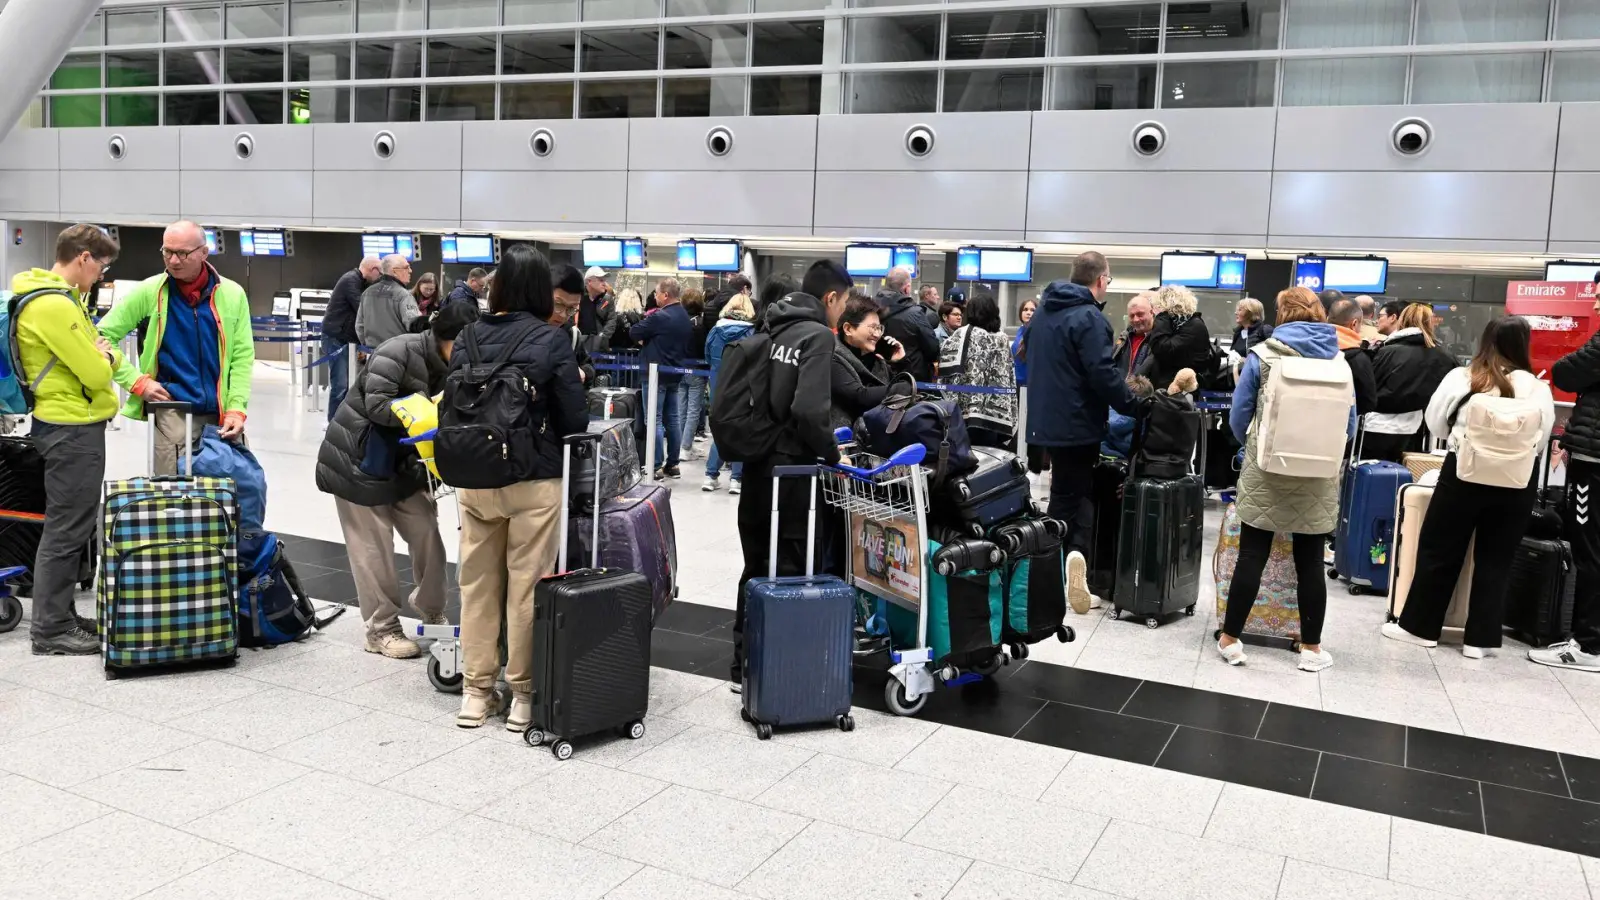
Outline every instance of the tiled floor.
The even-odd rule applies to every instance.
[[[1600,799],[1600,746],[1590,714],[1600,714],[1600,682],[1553,676],[1505,655],[1474,665],[1445,649],[1431,654],[1376,639],[1377,604],[1336,591],[1327,642],[1339,664],[1318,676],[1292,671],[1285,654],[1256,650],[1248,671],[1227,670],[1206,654],[1207,616],[1177,620],[1158,630],[1098,617],[1076,621],[1078,643],[1036,645],[1034,662],[1008,668],[999,682],[940,694],[921,719],[876,713],[870,683],[858,691],[857,731],[780,732],[770,744],[756,741],[718,677],[726,671],[726,618],[738,562],[730,497],[702,494],[688,477],[674,495],[684,595],[657,632],[648,735],[588,742],[564,765],[500,728],[465,732],[452,726],[456,698],[432,691],[418,661],[389,661],[360,651],[360,623],[350,614],[301,645],[245,653],[238,667],[105,683],[95,660],[31,658],[24,629],[0,637],[0,898],[394,898],[497,895],[634,898],[815,897],[1034,898],[1281,898],[1588,897],[1600,860],[1572,853],[1572,809]],[[250,432],[272,484],[268,525],[284,534],[338,541],[331,502],[310,485],[318,419],[290,412],[286,386],[261,377]],[[290,541],[321,599],[350,600],[338,555],[308,541]],[[111,475],[135,474],[143,464],[142,425],[114,434]],[[1521,746],[1462,744],[1461,732]],[[1349,797],[1384,797],[1362,810]]]

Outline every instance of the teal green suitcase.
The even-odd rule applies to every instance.
[[[991,672],[998,666],[1005,603],[1002,567],[989,571],[969,567],[946,576],[931,567],[929,573],[928,644],[936,667],[950,665],[983,673]],[[885,613],[894,647],[916,646],[917,613],[888,602]],[[928,559],[934,559],[941,547],[939,543],[930,541]]]

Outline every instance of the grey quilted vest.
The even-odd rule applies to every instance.
[[[1245,462],[1238,483],[1237,511],[1241,521],[1259,529],[1281,533],[1324,534],[1333,532],[1337,524],[1339,504],[1339,478],[1304,478],[1268,473],[1259,468],[1256,458],[1257,420],[1252,420],[1247,434]],[[1270,338],[1251,349],[1260,359],[1259,393],[1264,390],[1276,360],[1282,356],[1300,356],[1293,348],[1275,338]]]

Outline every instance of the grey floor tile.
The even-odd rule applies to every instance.
[[[829,725],[784,729],[774,732],[773,742],[882,766],[893,766],[941,726],[910,717],[903,717],[857,708],[851,713],[855,723],[854,731],[845,732]]]
[[[1321,687],[1317,675],[1297,671],[1263,671],[1258,662],[1279,655],[1276,651],[1263,648],[1252,648],[1246,666],[1229,666],[1219,658],[1203,658],[1198,668],[1193,686],[1199,689],[1282,704],[1321,709]]]
[[[334,726],[366,715],[368,711],[362,707],[286,688],[270,687],[262,691],[168,723],[170,727],[256,751],[267,751]]]
[[[1231,784],[1225,786],[1203,837],[1291,858],[1330,866],[1380,878],[1387,877],[1390,842],[1390,816],[1260,789]]]
[[[1180,656],[1130,653],[1118,648],[1102,647],[1095,642],[1085,647],[1075,663],[1077,667],[1135,678],[1192,687],[1198,664],[1199,655],[1198,644],[1192,655]],[[1117,624],[1108,622],[1102,628]],[[1120,623],[1129,627],[1136,627],[1125,623]]]
[[[978,861],[973,863],[952,890],[945,896],[944,900],[1120,900],[1112,895],[1075,885],[1040,877]]]
[[[1074,883],[1135,900],[1272,900],[1278,890],[1284,859],[1278,856],[1126,822],[1112,822],[1077,875]]]
[[[376,784],[437,758],[476,740],[475,736],[463,730],[446,728],[386,713],[370,712],[365,716],[342,723],[269,751],[274,756],[371,784]]]
[[[0,768],[58,787],[70,787],[199,742],[199,737],[163,726],[108,712],[78,722],[72,728],[73,740],[64,739],[62,732],[46,732],[6,745],[0,756]]]
[[[969,859],[816,822],[784,846],[738,886],[741,891],[769,900],[880,900],[885,897],[939,897],[953,887],[970,864]]]
[[[539,779],[510,790],[478,811],[480,816],[514,825],[529,831],[573,842],[581,841],[666,789],[668,783],[575,759],[556,766]],[[555,762],[550,754],[526,748],[529,752]]]
[[[602,766],[619,767],[692,727],[689,723],[666,717],[651,714],[645,720],[646,734],[637,740],[605,733],[586,737],[578,745],[576,756],[586,762]]]
[[[86,697],[86,702],[142,720],[164,723],[257,693],[266,687],[262,683],[217,669],[200,669],[120,679],[106,684],[105,688]]]
[[[34,841],[78,826],[112,812],[111,808],[62,790],[15,775],[0,774],[0,853],[18,848]]]
[[[227,847],[124,813],[114,812],[0,856],[0,896],[10,900],[63,900],[67,898],[93,898],[97,900],[127,900],[229,855]]]
[[[1555,670],[1529,663],[1537,667],[1514,677],[1502,671],[1479,671],[1456,667],[1436,669],[1446,691],[1453,701],[1471,701],[1516,706],[1528,709],[1567,713],[1575,712],[1576,704],[1561,682],[1552,674]]]
[[[1580,710],[1559,712],[1509,705],[1453,699],[1452,704],[1465,733],[1470,736],[1591,757],[1600,757],[1600,732]]]
[[[1538,897],[1542,900],[1582,900],[1589,894],[1577,855],[1483,835],[1397,818],[1393,821],[1389,880],[1479,900],[1498,900],[1509,897]]]
[[[1461,734],[1461,723],[1447,694],[1416,692],[1330,683],[1325,681],[1322,685],[1323,708],[1327,711],[1451,733]],[[1398,643],[1384,639],[1388,643]]]
[[[700,694],[695,698],[676,707],[666,715],[674,719],[698,726],[741,734],[754,734],[754,728],[742,720],[740,713],[742,706],[741,695],[734,694],[725,687],[720,690],[713,690]]]
[[[204,741],[136,764],[72,788],[74,792],[113,807],[174,827],[297,778],[310,771],[302,766],[215,741]]]
[[[448,805],[464,812],[471,812],[505,798],[521,787],[540,778],[561,765],[552,755],[524,746],[479,739],[385,780],[381,786]]]
[[[428,685],[422,660],[396,660],[328,641],[308,652],[246,670],[240,676],[325,696],[332,696],[355,687],[399,672],[414,671],[422,686]]]
[[[1351,653],[1336,656],[1336,664],[1318,676],[1324,684],[1359,689],[1370,688],[1419,694],[1441,694],[1446,692],[1438,671],[1425,650],[1414,648],[1420,651],[1404,659],[1387,659]],[[1330,644],[1330,654],[1337,648],[1338,644]]]
[[[756,739],[753,734],[747,736],[697,727],[689,729],[623,765],[623,770],[738,799],[751,799],[787,775],[813,755],[811,751]]]
[[[600,897],[629,878],[641,866],[607,854],[538,836],[499,822],[468,816],[440,833],[408,843],[395,857],[373,859],[366,868],[340,881],[384,900],[438,900],[441,884],[428,877],[407,877],[396,861],[406,859],[434,859],[450,862],[449,894],[458,897],[496,897],[541,896],[586,900]]]
[[[1446,900],[1450,895],[1408,885],[1290,858],[1287,862],[1276,900],[1329,900],[1334,897],[1343,900]]]
[[[0,746],[57,728],[72,725],[102,714],[101,708],[22,686],[14,686],[9,690],[0,693]]]
[[[951,790],[952,785],[948,782],[824,754],[817,754],[776,784],[755,798],[754,802],[767,807],[890,838],[900,839]]]
[[[745,900],[748,896],[701,881],[689,878],[649,866],[644,866],[629,879],[606,895],[606,900]]]
[[[245,853],[235,853],[140,896],[137,900],[217,900],[224,897],[238,897],[249,900],[369,900],[368,895]]]
[[[99,656],[72,657],[37,657],[29,655],[24,661],[6,667],[5,680],[58,696],[87,702],[94,695],[104,690],[109,685]]]
[[[335,879],[365,867],[374,859],[391,859],[398,846],[450,827],[462,815],[441,804],[319,772],[313,773],[187,824],[184,830],[269,860],[319,877]]]
[[[1224,784],[1208,778],[1081,753],[1071,760],[1040,799],[1046,805],[1069,807],[1197,837],[1202,835]]]
[[[1074,756],[1072,751],[955,727],[940,727],[896,764],[897,769],[1030,800],[1038,799],[1045,790]]]
[[[906,842],[1062,881],[1071,881],[1109,822],[1107,817],[1067,808],[1008,797],[958,785],[904,837]]]
[[[336,699],[374,710],[424,721],[434,720],[444,714],[459,711],[462,695],[439,692],[430,684],[423,669],[413,671],[400,671],[356,686],[331,696]]]
[[[720,796],[675,786],[666,789],[582,842],[585,846],[724,887],[732,887],[808,825],[807,819]]]
[[[651,670],[649,705],[650,717],[670,716],[672,711],[720,686],[726,692],[726,682],[713,678],[656,667]]]

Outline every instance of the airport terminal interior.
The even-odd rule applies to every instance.
[[[1048,900],[1600,899],[1600,673],[1535,665],[1516,634],[1482,660],[1464,656],[1459,634],[1430,649],[1385,639],[1386,592],[1329,581],[1324,643],[1336,663],[1309,673],[1286,648],[1251,647],[1245,667],[1219,659],[1215,555],[1229,496],[1206,491],[1198,603],[1154,623],[1101,606],[1065,616],[1074,640],[1041,640],[988,676],[943,679],[913,716],[890,708],[883,664],[854,668],[854,729],[793,727],[759,740],[728,681],[742,555],[728,479],[704,491],[706,441],[686,446],[681,478],[666,478],[676,530],[676,600],[654,621],[645,734],[583,738],[565,761],[494,719],[475,731],[456,727],[461,694],[435,689],[428,643],[417,660],[369,653],[335,500],[313,478],[328,418],[328,371],[318,332],[334,283],[367,256],[401,254],[448,291],[519,243],[645,295],[668,276],[712,294],[740,274],[761,285],[835,258],[871,293],[897,265],[940,292],[995,298],[1005,331],[1087,249],[1110,259],[1104,315],[1121,334],[1131,298],[1164,282],[1191,286],[1212,338],[1230,341],[1240,299],[1272,300],[1291,285],[1428,305],[1444,351],[1464,362],[1496,316],[1528,317],[1537,376],[1600,328],[1600,3],[1577,0],[1239,0],[1232,2],[948,0],[0,0],[0,122],[19,123],[0,139],[0,272],[50,266],[57,232],[74,223],[100,224],[121,248],[91,301],[101,315],[163,267],[163,227],[182,219],[203,227],[212,267],[247,293],[257,351],[245,435],[268,481],[266,520],[318,608],[351,608],[326,628],[277,648],[241,649],[238,664],[107,680],[100,658],[33,656],[27,598],[20,627],[0,635],[0,898],[7,900],[398,900],[439,897]],[[107,480],[147,475],[150,426],[118,415],[107,434]],[[439,491],[452,623],[460,621],[458,497]],[[412,564],[398,540],[395,567],[409,590]],[[1030,486],[1040,508],[1049,501],[1047,475]],[[1575,398],[1556,393],[1559,423]]]

